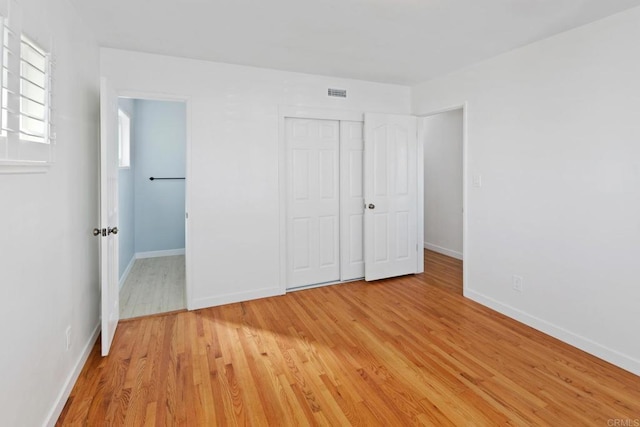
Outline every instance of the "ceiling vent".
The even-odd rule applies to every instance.
[[[328,91],[328,96],[331,97],[346,98],[347,96],[347,91],[343,89],[337,89],[329,88]]]

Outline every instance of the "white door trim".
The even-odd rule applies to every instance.
[[[278,105],[278,125],[279,133],[278,142],[279,162],[278,166],[279,192],[279,256],[280,260],[279,271],[279,288],[282,294],[287,293],[287,213],[286,209],[287,199],[286,133],[285,124],[285,118],[296,118],[345,121],[364,121],[364,111],[358,111],[340,110],[299,106]]]
[[[434,110],[415,115],[420,119],[451,111],[462,109],[463,113],[463,157],[462,161],[463,181],[463,258],[463,295],[467,296],[468,292],[471,288],[469,280],[469,258],[470,250],[468,242],[468,216],[469,206],[468,202],[469,162],[468,150],[469,146],[468,131],[468,117],[469,111],[468,101],[452,106],[447,106]],[[419,162],[418,179],[418,197],[419,209],[424,209],[424,161]],[[418,136],[419,140],[418,147],[418,158],[423,160],[424,136],[423,120],[419,120]],[[424,220],[422,224],[418,223],[419,243],[424,247]],[[424,257],[423,253],[418,262],[424,264]]]
[[[193,300],[193,286],[192,279],[193,277],[192,248],[190,236],[190,224],[193,220],[189,214],[191,210],[191,176],[192,130],[192,100],[190,96],[151,92],[124,90],[120,90],[116,89],[119,97],[157,101],[163,101],[184,102],[186,109],[186,142],[185,205],[185,210],[188,216],[185,221],[185,295],[187,310],[193,310],[198,308]]]
[[[417,215],[418,219],[417,230],[417,244],[419,248],[424,248],[424,164],[424,116],[417,116],[417,163],[416,167],[417,171]],[[424,273],[424,250],[419,250],[417,256],[417,266],[416,273]]]

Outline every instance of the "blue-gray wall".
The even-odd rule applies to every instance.
[[[119,230],[119,277],[122,278],[124,272],[127,267],[135,255],[134,224],[134,180],[135,158],[132,148],[131,157],[131,168],[125,169],[119,169],[118,187],[119,197],[119,222],[118,226]],[[120,98],[118,107],[131,117],[131,123],[132,129],[135,125],[135,101],[131,99]],[[133,136],[133,131],[131,137],[131,144],[134,145]]]
[[[179,249],[185,248],[185,180],[162,180],[150,181],[148,177],[185,177],[186,169],[186,107],[184,103],[158,101],[136,100],[134,113],[135,119],[134,133],[135,185],[135,253]]]

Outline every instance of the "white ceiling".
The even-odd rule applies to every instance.
[[[390,83],[415,84],[529,43],[638,5],[640,0],[289,0],[71,0],[96,34],[101,46],[230,63]]]

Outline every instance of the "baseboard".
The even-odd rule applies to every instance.
[[[461,260],[463,260],[463,254],[459,252],[455,251],[436,245],[425,242],[424,244],[424,248],[441,254],[455,258]]]
[[[283,295],[282,289],[278,287],[279,288],[267,288],[250,291],[223,295],[212,297],[196,299],[190,303],[187,302],[189,310],[194,310],[228,304],[241,302],[245,302],[251,300],[275,296]]]
[[[56,399],[55,404],[49,412],[43,425],[53,427],[56,423],[79,376],[99,336],[101,323],[99,321],[82,351],[79,358],[74,366],[72,371],[65,382],[64,386]]]
[[[464,291],[464,296],[509,317],[560,340],[588,353],[628,371],[636,375],[640,375],[640,361],[618,351],[611,349],[589,339],[576,334],[556,325],[515,308],[467,288]]]
[[[327,282],[315,284],[298,286],[299,287],[287,288],[286,291],[287,293],[300,291],[312,289],[322,287],[338,285],[345,284],[352,282],[361,281],[365,280],[364,276],[359,278],[352,279],[336,281]]]
[[[185,247],[180,249],[176,249],[157,251],[143,252],[139,252],[135,254],[135,259],[153,258],[158,257],[165,257],[172,256],[185,255]]]
[[[131,259],[122,276],[119,281],[119,289],[121,289],[125,282],[132,269],[136,259],[136,255],[134,254]]]

